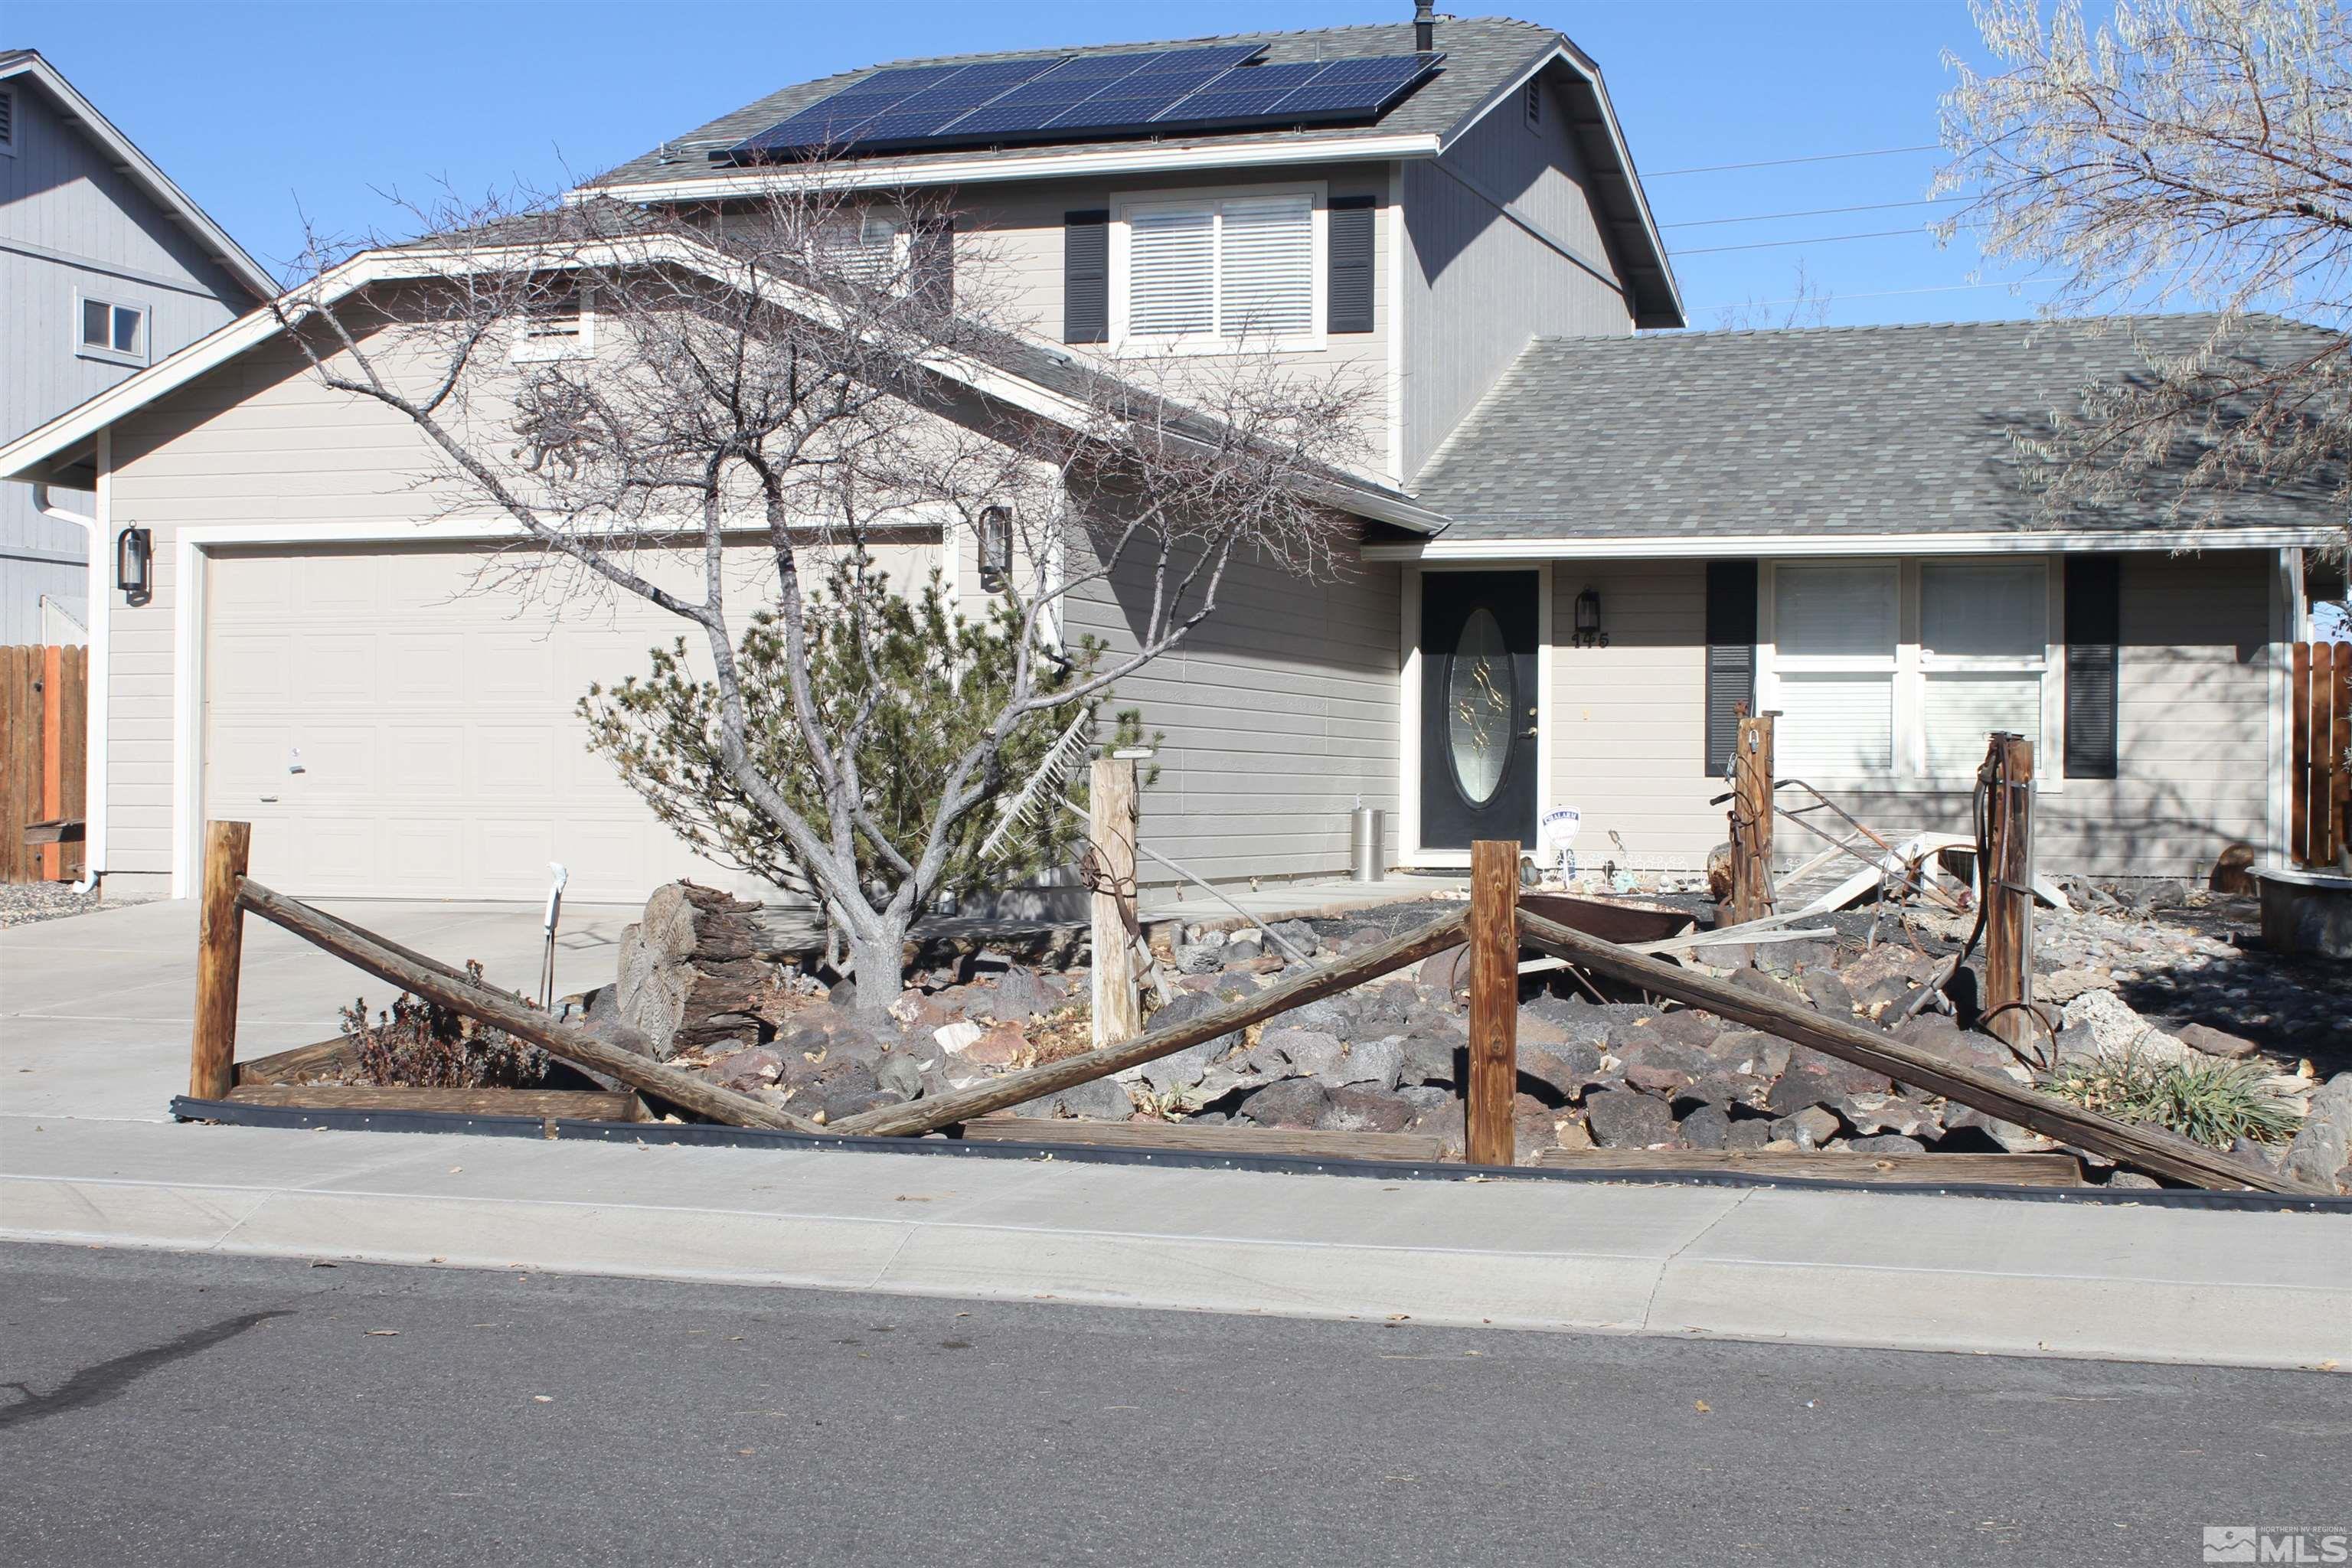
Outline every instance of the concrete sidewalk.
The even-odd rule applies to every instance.
[[[2009,1202],[1927,1195],[1669,1186],[1440,1183],[856,1153],[681,1148],[0,1117],[0,1235],[21,1239],[959,1296],[1520,1328],[1687,1334],[1812,1343],[2289,1367],[2352,1361],[2352,1219],[2335,1215],[2266,1215]]]
[[[194,944],[190,906],[163,903],[58,921],[0,934],[0,1237],[51,1241],[717,1280],[949,1296],[1035,1298],[1221,1311],[2287,1367],[2352,1363],[2352,1215],[2212,1212],[1906,1194],[1667,1185],[1423,1182],[842,1152],[621,1145],[172,1124],[167,1103],[184,1088]],[[239,1050],[248,1056],[321,1038],[353,994],[383,1004],[386,988],[260,922],[248,921]],[[537,972],[537,911],[518,907],[372,904],[341,907],[393,939],[454,958],[477,957],[509,984]],[[625,910],[569,910],[558,984],[573,989],[609,974]]]

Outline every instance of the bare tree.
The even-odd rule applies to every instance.
[[[2218,311],[2213,331],[2189,353],[2160,353],[2142,340],[2134,371],[2082,386],[2072,406],[2053,409],[2046,431],[2018,433],[2053,514],[2084,502],[2164,490],[2174,517],[2212,517],[2247,489],[2286,484],[2330,497],[2337,518],[2352,500],[2352,347],[2341,333],[2352,318],[2352,18],[2336,0],[2116,0],[2110,20],[2091,26],[2078,0],[2062,0],[2046,16],[2034,0],[1977,0],[1974,16],[1998,70],[1985,75],[1948,53],[1958,80],[1943,100],[1943,137],[1953,156],[1935,187],[1973,200],[1943,231],[1975,230],[1988,256],[2036,266],[2061,280],[2050,314],[2114,319],[2184,303]],[[2249,333],[2250,316],[2274,311],[2328,331]]]
[[[1717,308],[1715,330],[1724,331],[1819,328],[1827,325],[1834,296],[1811,278],[1802,258],[1796,263],[1790,295],[1779,300],[1764,300],[1751,294],[1740,304]]]
[[[898,994],[905,937],[969,837],[971,820],[1008,787],[1008,740],[1040,715],[1068,715],[1179,643],[1215,610],[1230,569],[1249,559],[1309,576],[1330,571],[1346,519],[1331,503],[1361,430],[1362,391],[1344,379],[1302,374],[1268,353],[1091,367],[1024,337],[999,299],[982,237],[955,234],[953,214],[911,192],[879,197],[836,188],[812,166],[792,186],[719,214],[652,212],[602,203],[441,215],[422,239],[348,261],[389,275],[359,294],[335,289],[332,257],[278,306],[281,321],[325,385],[391,410],[420,430],[436,461],[423,481],[447,510],[501,516],[515,531],[499,569],[552,593],[633,595],[677,616],[708,669],[709,749],[724,776],[709,783],[763,818],[843,937],[862,1006],[882,1007]],[[917,832],[878,818],[862,743],[890,681],[864,617],[820,629],[810,617],[858,601],[881,544],[912,535],[958,540],[1008,531],[1013,565],[1002,585],[1016,639],[1009,678],[989,682],[986,720],[943,769],[934,806]],[[752,745],[740,653],[747,632],[770,638],[770,663],[784,672],[796,781],[762,771],[778,752]],[[1061,646],[1065,606],[1117,592],[1132,637],[1074,673]],[[867,659],[871,696],[846,704],[821,700],[811,677],[812,649],[826,639]]]

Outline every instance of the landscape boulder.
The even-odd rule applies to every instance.
[[[1675,1121],[1667,1100],[1625,1089],[1593,1091],[1585,1101],[1586,1121],[1595,1145],[1604,1148],[1643,1148],[1675,1141]]]
[[[2352,1072],[2336,1074],[2312,1097],[2304,1123],[2287,1150],[2281,1168],[2285,1175],[2320,1192],[2352,1196]]]

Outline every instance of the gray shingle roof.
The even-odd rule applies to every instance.
[[[1454,519],[1445,540],[1991,532],[2047,527],[2021,478],[2008,432],[2042,426],[2090,380],[2146,373],[2140,341],[2160,355],[2188,353],[2206,338],[2210,315],[2137,317],[2124,331],[2042,322],[1999,322],[1535,340],[1425,467],[1413,489],[1422,504]],[[2335,475],[2313,475],[2293,486],[2233,498],[2227,524],[2335,525],[2328,498]],[[2270,363],[2333,340],[2326,331],[2273,316],[2251,319],[2234,353]],[[2082,509],[2067,520],[2069,529],[2127,529],[2162,524],[2163,486],[2143,500]]]
[[[686,177],[709,170],[709,152],[733,145],[882,68],[1084,55],[1231,43],[1265,45],[1267,63],[1412,51],[1412,27],[1406,22],[1290,32],[1249,33],[1197,38],[973,55],[906,58],[790,86],[709,122],[602,175],[592,184],[606,185]],[[1550,28],[1506,18],[1445,19],[1437,24],[1437,47],[1446,58],[1442,70],[1373,126],[1321,128],[1309,132],[1257,132],[1215,137],[1216,141],[1253,146],[1310,136],[1318,139],[1405,132],[1447,132],[1559,38]],[[985,154],[961,148],[951,155],[962,161]]]

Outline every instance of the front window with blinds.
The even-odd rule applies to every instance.
[[[2056,715],[2062,711],[2050,656],[2052,572],[2042,560],[1769,563],[1762,589],[1767,624],[1759,644],[1759,709],[1778,711],[1775,742],[1778,772],[1803,779],[1962,780],[1973,774],[1993,730],[2022,733],[2044,752],[2058,743]]]
[[[1318,288],[1319,205],[1313,193],[1298,193],[1130,203],[1121,209],[1121,277],[1114,279],[1114,300],[1120,317],[1115,335],[1125,342],[1203,351],[1250,346],[1295,346],[1321,336],[1324,303]]]

